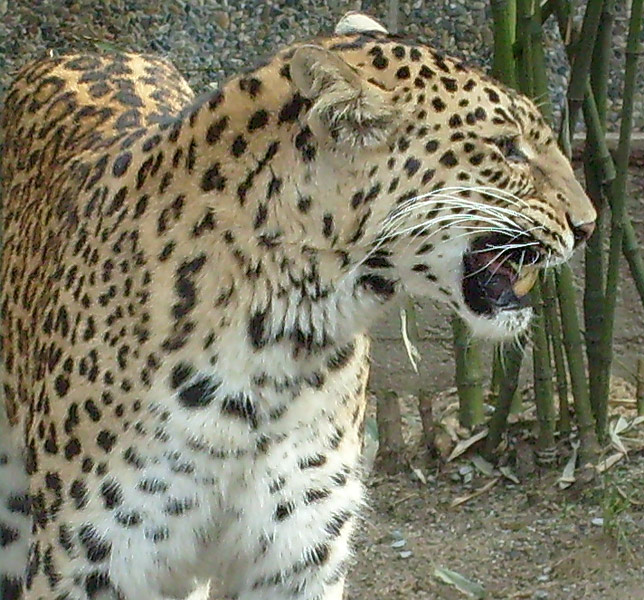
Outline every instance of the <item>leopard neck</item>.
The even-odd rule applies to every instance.
[[[302,117],[308,105],[284,77],[269,90],[263,90],[256,77],[232,79],[223,89],[204,99],[170,129],[167,143],[174,146],[172,153],[185,168],[186,177],[174,180],[167,191],[167,205],[160,210],[171,215],[176,198],[188,187],[201,191],[189,201],[197,204],[185,209],[192,217],[168,220],[174,239],[186,240],[181,245],[183,255],[173,276],[202,255],[212,265],[198,274],[204,297],[225,298],[225,309],[235,305],[235,314],[246,314],[243,322],[230,323],[230,328],[241,329],[256,350],[274,344],[291,344],[296,353],[310,354],[350,340],[358,333],[364,332],[379,312],[379,307],[394,295],[396,283],[371,274],[360,263],[373,245],[364,238],[351,246],[345,242],[364,226],[364,213],[359,208],[345,215],[357,187],[350,182],[366,180],[369,166],[316,160],[319,149]]]

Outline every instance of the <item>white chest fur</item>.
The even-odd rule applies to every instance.
[[[205,408],[167,412],[159,407],[146,432],[146,444],[132,446],[127,466],[120,464],[118,482],[119,504],[115,511],[116,520],[131,526],[117,527],[107,520],[104,507],[95,506],[96,534],[112,543],[110,577],[130,597],[149,597],[151,581],[162,596],[185,597],[197,582],[217,578],[232,592],[270,584],[288,571],[290,565],[303,578],[303,565],[325,559],[330,570],[339,568],[329,557],[328,539],[333,538],[333,553],[345,557],[349,526],[342,528],[352,519],[363,498],[359,475],[360,428],[363,414],[366,340],[357,337],[348,360],[337,369],[332,356],[293,373],[278,347],[257,357],[256,364],[246,360],[244,370],[235,354],[218,355],[216,368],[210,367],[206,356],[195,367],[185,385],[208,376],[218,383],[212,402]],[[230,414],[221,408],[227,399],[244,399]],[[112,476],[108,474],[101,485],[110,487]]]

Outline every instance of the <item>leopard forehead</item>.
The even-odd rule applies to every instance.
[[[372,223],[379,221],[374,215],[416,195],[456,186],[493,188],[522,196],[523,211],[538,220],[544,242],[553,247],[566,245],[569,236],[567,211],[578,212],[579,223],[591,219],[584,193],[574,186],[571,166],[556,146],[553,133],[533,102],[475,69],[430,47],[376,30],[315,39],[311,44],[294,46],[279,53],[266,65],[234,80],[217,98],[215,114],[206,125],[218,143],[228,139],[229,151],[236,159],[256,161],[257,152],[246,153],[257,132],[284,146],[294,141],[298,152],[282,161],[281,170],[304,169],[314,176],[336,182],[330,194],[305,194],[299,204],[329,232],[329,223],[350,222],[347,212],[377,200],[370,205]],[[337,142],[345,133],[348,149],[340,159],[355,167],[342,181],[339,168],[333,178],[318,167],[325,134]],[[309,48],[325,50],[339,61],[320,66],[319,80],[313,81],[314,74],[297,75],[293,91],[292,71],[299,51]],[[508,163],[497,145],[508,139],[520,147],[521,156],[534,161],[534,169],[552,174],[552,185],[534,185],[535,178],[522,166]],[[259,204],[254,221],[266,222],[268,191],[262,199],[251,186],[242,186],[241,195]],[[359,92],[353,100],[342,105],[342,92],[330,81],[341,71],[346,79]],[[385,151],[365,153],[360,145],[380,142]],[[325,86],[331,90],[329,105],[315,98]],[[333,204],[333,190],[338,197],[351,197],[350,206]],[[298,66],[298,71],[314,71],[315,58]],[[361,242],[369,236],[354,235],[345,230],[345,239]],[[498,204],[498,198],[479,196],[476,202]],[[278,172],[283,154],[275,151],[273,165]],[[333,116],[333,94],[341,105]],[[379,93],[379,103],[368,104]],[[341,127],[353,119],[352,128]],[[235,131],[236,135],[227,138],[226,132]],[[196,110],[192,121],[200,121]],[[342,185],[350,179],[353,185]]]

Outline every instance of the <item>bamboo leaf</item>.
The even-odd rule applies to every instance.
[[[560,489],[566,489],[576,482],[575,471],[578,457],[578,453],[580,444],[577,442],[572,443],[572,452],[570,457],[566,464],[562,473],[558,480],[558,485]]]
[[[519,478],[513,472],[510,467],[506,466],[500,466],[499,470],[505,478],[509,480],[518,485],[520,482]]]
[[[618,452],[600,461],[595,468],[598,473],[603,473],[607,471],[624,458],[625,454]]]
[[[450,504],[450,508],[454,508],[463,504],[484,494],[495,485],[500,479],[500,477],[496,477],[496,478],[490,481],[481,487],[476,489],[472,493],[462,496],[455,498]]]
[[[471,598],[482,599],[486,597],[485,589],[479,584],[468,579],[456,571],[441,567],[436,567],[433,574],[435,578],[454,587],[458,590]]]
[[[474,435],[456,444],[446,461],[446,462],[450,462],[462,454],[473,445],[487,436],[488,432],[487,427]]]
[[[471,457],[471,461],[475,468],[481,473],[489,477],[493,476],[495,474],[495,470],[494,465],[478,454]]]
[[[407,321],[408,320],[407,309],[401,307],[400,311],[401,327],[401,331],[403,342],[408,358],[415,373],[418,374],[418,365],[417,363],[422,357],[416,346],[412,343],[409,337]]]

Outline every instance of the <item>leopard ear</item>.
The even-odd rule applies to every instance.
[[[314,135],[321,139],[327,139],[337,144],[354,146],[371,147],[383,144],[389,137],[395,126],[397,114],[394,110],[387,91],[363,79],[355,69],[337,55],[319,46],[308,45],[298,48],[290,62],[290,73],[292,81],[302,95],[314,102],[308,114],[308,124]]]

